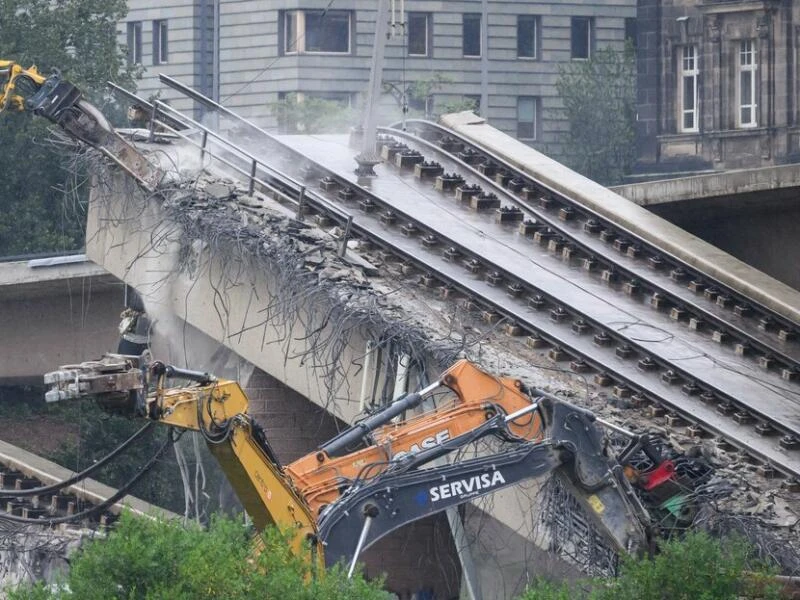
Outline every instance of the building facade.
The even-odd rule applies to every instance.
[[[773,165],[800,160],[800,129],[798,125],[798,42],[800,38],[800,6],[787,0],[641,0],[639,4],[638,89],[639,169],[644,172],[713,170]]]
[[[496,127],[552,155],[559,156],[561,136],[566,127],[555,86],[560,65],[587,59],[598,49],[610,46],[621,49],[632,31],[637,8],[634,0],[555,2],[508,0],[410,0],[391,4],[397,8],[390,31],[395,35],[387,41],[384,73],[383,123],[400,117],[404,92],[412,115],[436,114],[474,102],[476,109]],[[157,77],[159,71],[174,77],[219,100],[229,108],[266,126],[276,126],[268,106],[291,94],[332,99],[358,107],[367,93],[377,11],[375,0],[342,0],[331,5],[327,0],[256,1],[196,0],[130,0],[128,20],[120,25],[120,41],[128,46],[129,60],[145,68],[139,91],[145,96],[161,89]],[[161,98],[173,101],[168,91]]]

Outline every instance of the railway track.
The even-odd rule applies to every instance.
[[[115,490],[91,480],[61,489],[45,489],[56,483],[72,476],[72,472],[49,461],[0,440],[0,481],[2,512],[24,519],[60,519],[59,528],[78,527],[103,528],[117,520],[122,510],[122,504],[114,505],[105,510],[95,511],[90,510],[113,495]],[[22,525],[11,522],[12,528]],[[68,522],[74,515],[75,523]],[[43,492],[30,494],[38,490]]]
[[[800,406],[798,326],[790,320],[670,256],[464,140],[433,125],[413,123],[419,135],[386,129],[378,147],[385,160],[377,178],[359,182],[353,172],[352,152],[333,142],[305,137],[288,144],[250,125],[236,143],[216,137],[210,144],[208,131],[185,118],[189,139],[213,155],[222,157],[269,194],[295,205],[301,215],[312,215],[321,225],[339,221],[347,237],[354,236],[376,245],[386,261],[397,261],[405,274],[419,273],[419,283],[448,298],[457,299],[489,323],[500,325],[509,335],[524,336],[530,346],[545,350],[551,359],[593,377],[594,382],[635,406],[649,406],[653,415],[665,412],[671,426],[685,425],[690,436],[715,436],[761,462],[764,473],[800,477]],[[253,156],[281,157],[276,171]],[[161,104],[173,120],[181,115]]]

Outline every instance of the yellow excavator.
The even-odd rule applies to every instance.
[[[102,112],[84,98],[82,93],[75,85],[64,79],[57,70],[48,76],[43,76],[35,65],[25,69],[14,61],[0,60],[0,112],[28,112],[45,118],[56,124],[74,138],[96,149],[131,175],[148,191],[155,191],[162,176],[160,170],[153,165],[135,148],[115,132]]]
[[[107,355],[101,360],[63,367],[45,376],[47,402],[92,398],[105,408],[127,412],[173,428],[200,432],[257,528],[272,524],[297,530],[294,549],[303,554],[309,542],[318,562],[331,565],[343,560],[353,567],[362,550],[400,526],[526,480],[559,474],[613,547],[623,554],[647,551],[650,541],[650,520],[622,466],[606,446],[604,429],[591,413],[543,393],[523,394],[521,384],[495,378],[463,360],[457,363],[435,383],[392,404],[349,429],[286,469],[281,465],[260,426],[249,416],[247,396],[236,382],[131,356]],[[433,410],[412,419],[389,424],[442,385],[459,394],[472,381],[483,382],[488,393],[481,401],[460,397],[454,404],[481,406],[480,418],[470,411],[454,418],[462,424],[455,429],[452,410]],[[342,457],[338,467],[349,475],[336,479],[336,489],[316,515],[309,502],[321,474],[316,470],[333,456]],[[502,439],[500,450],[463,460],[458,451],[489,435]],[[454,436],[441,436],[422,447],[419,443],[420,421],[430,422],[430,431],[453,430]],[[519,397],[512,413],[506,412],[499,389],[515,390]],[[386,425],[393,428],[389,454],[370,449],[386,442]],[[301,475],[313,475],[311,487]],[[450,464],[439,464],[438,459],[450,459]],[[174,388],[167,385],[168,380],[177,380]]]

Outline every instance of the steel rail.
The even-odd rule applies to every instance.
[[[542,195],[556,202],[570,207],[599,224],[601,229],[613,232],[613,239],[624,238],[631,245],[638,244],[642,252],[659,256],[678,267],[682,267],[690,278],[692,273],[709,283],[720,292],[715,298],[726,295],[742,304],[748,305],[756,312],[760,312],[762,316],[771,318],[774,322],[770,324],[770,329],[778,331],[782,324],[792,340],[800,342],[800,324],[786,316],[739,291],[677,256],[664,250],[645,238],[583,204],[519,169],[491,151],[455,132],[428,121],[412,119],[406,121],[406,126],[411,125],[420,129],[434,131],[440,139],[446,137],[471,150],[504,170],[517,176],[529,187],[540,191]],[[388,130],[394,135],[403,135],[402,131],[394,126]],[[457,159],[451,151],[441,150]],[[736,301],[728,304],[736,305]]]
[[[712,335],[728,335],[739,342],[738,346],[742,349],[740,358],[748,358],[757,362],[769,357],[776,362],[780,362],[787,382],[796,380],[800,372],[800,346],[793,344],[787,349],[777,347],[758,331],[751,331],[727,319],[727,315],[720,311],[713,311],[695,302],[697,295],[691,293],[687,286],[681,286],[670,279],[663,283],[656,280],[651,269],[637,265],[626,266],[608,250],[608,246],[595,238],[588,243],[584,242],[562,222],[513,194],[469,164],[427,141],[409,133],[381,127],[381,131],[409,141],[428,150],[448,157],[452,162],[457,164],[460,172],[466,172],[506,200],[534,219],[538,225],[549,228],[553,233],[561,238],[557,242],[569,248],[570,260],[592,265],[590,269],[580,269],[589,277],[603,267],[614,272],[618,278],[637,282],[640,297],[646,291],[651,297],[659,293],[659,303],[669,307],[672,313],[681,316],[672,320],[684,322],[690,328],[699,321],[704,329]],[[621,286],[620,293],[624,293]]]
[[[648,390],[653,399],[671,407],[691,421],[699,422],[708,431],[718,434],[749,453],[789,474],[800,475],[800,466],[794,453],[777,450],[767,443],[769,438],[757,437],[753,439],[749,429],[722,419],[713,410],[685,396],[674,393],[674,388],[658,389],[646,372],[635,368],[621,368],[617,364],[613,369],[618,380],[636,389]],[[597,356],[599,346],[595,344],[589,346],[572,343],[564,337],[563,333],[556,335],[540,322],[532,323],[528,314],[520,314],[519,309],[511,309],[504,304],[511,298],[496,286],[481,282],[480,289],[475,288],[476,282],[465,285],[463,273],[459,268],[457,273],[447,273],[442,270],[442,265],[433,265],[429,258],[419,256],[408,248],[400,249],[397,238],[386,240],[376,233],[374,224],[362,225],[362,221],[370,214],[365,212],[365,218],[360,215],[353,221],[353,231],[359,235],[377,242],[380,246],[388,248],[393,252],[414,261],[425,269],[435,272],[454,289],[462,289],[464,293],[480,297],[483,304],[496,307],[499,311],[526,325],[530,330],[543,334],[542,339],[549,339],[552,344],[562,347],[577,357],[582,357],[597,370],[608,370],[608,364],[614,361],[607,356]],[[325,209],[324,199],[317,192],[309,193],[310,202]],[[274,143],[287,147],[273,136],[269,136]],[[319,172],[328,172],[322,165],[316,165]],[[776,422],[777,430],[785,430],[781,424]],[[377,198],[372,201],[383,204],[383,200]],[[358,192],[363,197],[365,189]],[[725,394],[717,394],[723,399]]]

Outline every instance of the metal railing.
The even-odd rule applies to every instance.
[[[242,176],[247,183],[249,196],[256,191],[269,193],[276,199],[292,204],[295,208],[297,220],[302,220],[307,205],[320,210],[342,226],[339,254],[344,256],[351,233],[353,216],[320,195],[310,190],[302,183],[273,167],[226,137],[159,100],[150,103],[114,83],[108,82],[113,91],[144,107],[150,115],[150,138],[155,139],[157,126],[168,131],[198,149],[201,163],[208,157],[222,164]],[[164,75],[160,75],[161,80],[193,100],[201,103],[252,129],[260,135],[266,136],[277,144],[283,146],[277,138],[249,121],[203,95]],[[201,140],[195,140],[198,133]],[[238,159],[238,163],[231,157]]]

